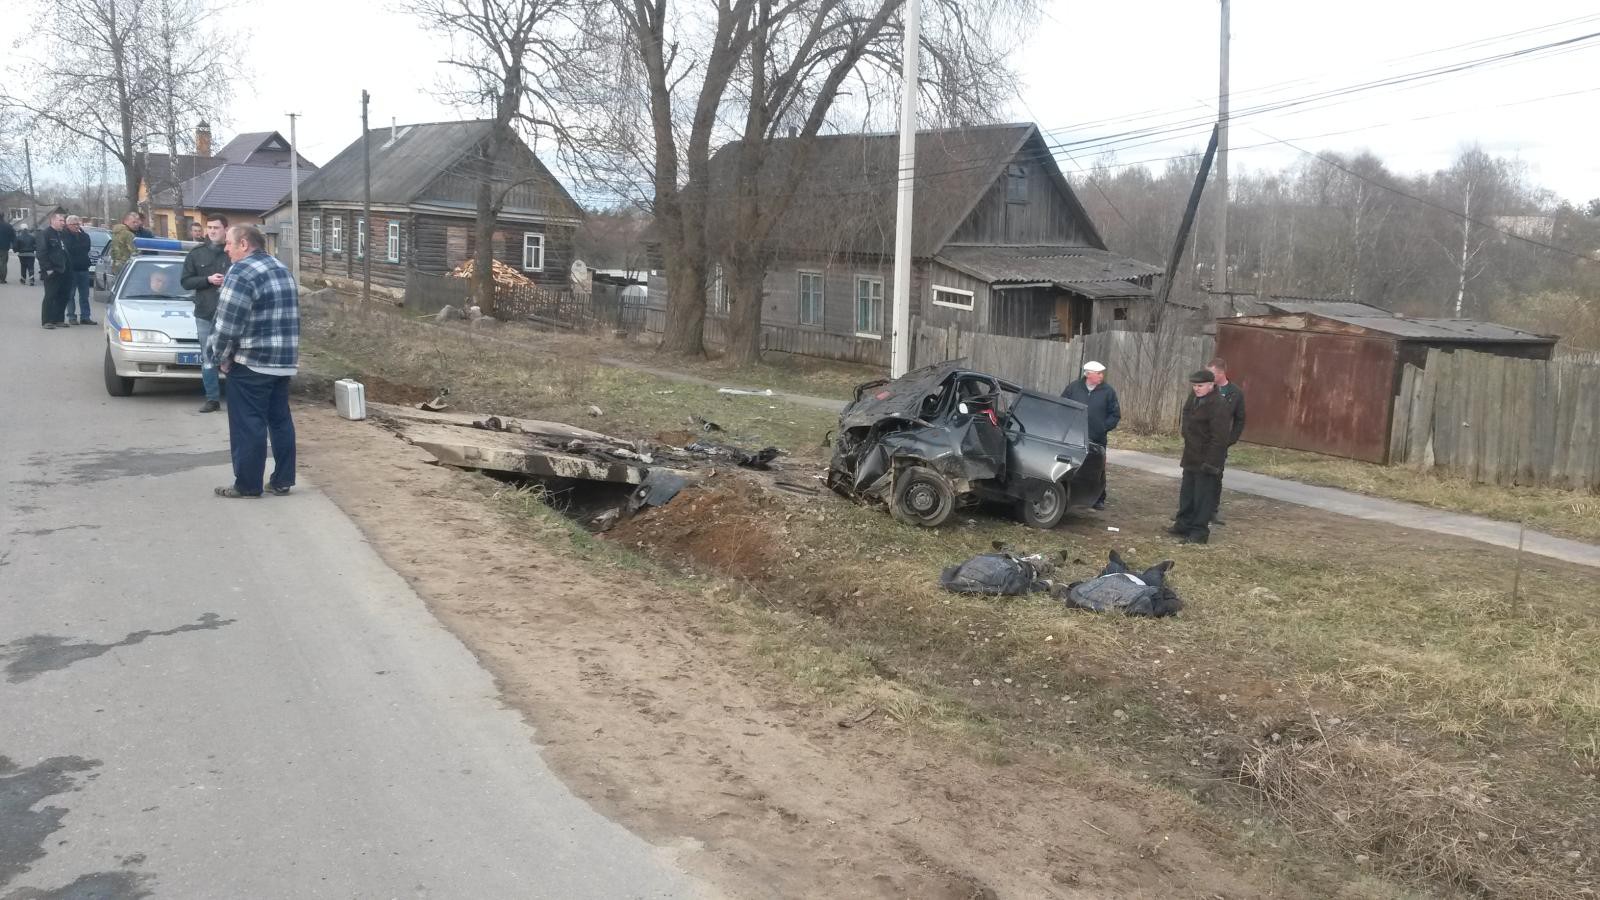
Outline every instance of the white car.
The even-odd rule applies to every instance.
[[[112,286],[103,318],[107,340],[104,361],[105,386],[110,395],[123,398],[132,394],[136,380],[150,379],[199,381],[201,377],[201,353],[194,316],[193,293],[180,285],[183,254],[136,255],[122,268]]]

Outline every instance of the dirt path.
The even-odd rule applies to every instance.
[[[734,897],[1247,897],[1296,896],[1242,859],[1228,859],[1195,816],[1168,796],[1102,771],[1075,772],[1071,783],[1018,748],[1018,761],[1002,766],[971,759],[931,736],[905,732],[886,716],[788,703],[780,685],[748,663],[753,648],[742,630],[725,625],[741,606],[645,583],[634,571],[579,560],[565,533],[544,533],[506,515],[484,496],[481,479],[427,464],[423,454],[371,424],[343,422],[322,406],[303,405],[297,412],[303,468],[362,528],[375,546],[497,678],[507,699],[536,725],[552,765],[594,806],[665,847],[676,849],[687,867]]]

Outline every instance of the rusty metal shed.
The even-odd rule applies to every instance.
[[[1235,317],[1217,321],[1217,354],[1228,361],[1230,375],[1246,393],[1248,417],[1244,438],[1250,442],[1387,464],[1394,403],[1406,363],[1424,368],[1428,350],[1466,350],[1504,356],[1549,360],[1558,338],[1472,320],[1332,315],[1298,313]]]

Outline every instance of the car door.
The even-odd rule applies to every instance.
[[[1030,478],[1049,481],[1060,481],[1081,466],[1088,454],[1086,435],[1086,418],[1082,409],[1063,401],[1028,392],[1020,392],[1007,414],[1006,423],[1009,468],[1013,478]]]

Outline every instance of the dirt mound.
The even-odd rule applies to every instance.
[[[672,559],[712,568],[722,573],[753,580],[770,578],[782,553],[788,531],[783,525],[777,498],[764,494],[758,486],[737,477],[715,476],[700,484],[686,489],[668,505],[639,514],[608,532],[607,538],[631,546],[645,545],[659,558]]]
[[[359,378],[365,387],[366,397],[368,401],[401,405],[410,405],[431,400],[437,395],[438,391],[395,382],[375,375],[366,375]]]
[[[691,432],[681,430],[677,431],[663,431],[654,435],[654,442],[674,447],[684,447],[697,440],[696,436]]]

